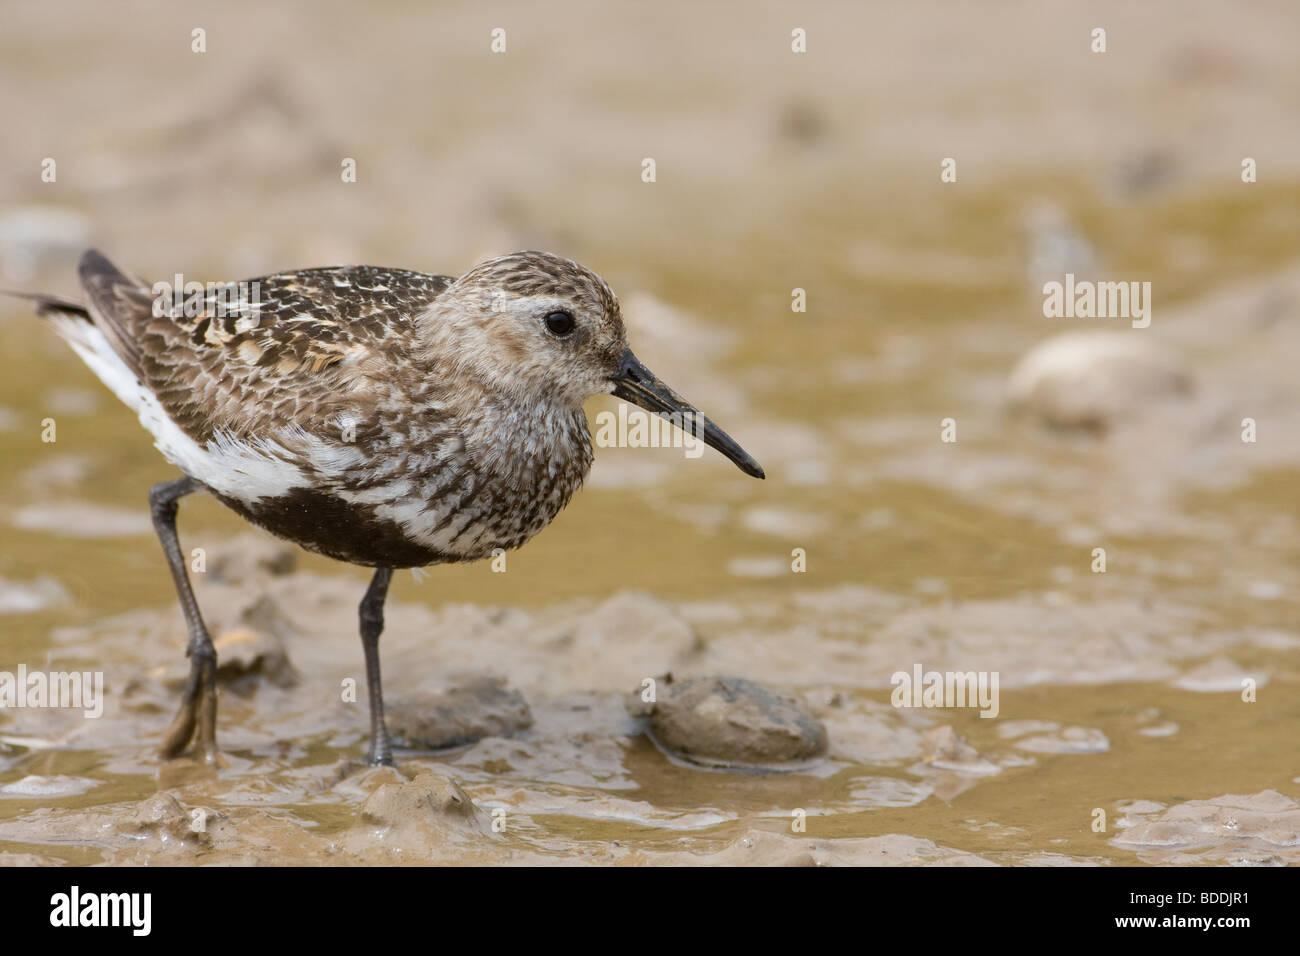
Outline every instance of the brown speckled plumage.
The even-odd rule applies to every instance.
[[[152,290],[92,253],[82,264],[83,283],[115,349],[181,432],[199,447],[234,451],[264,469],[278,469],[283,488],[225,480],[169,456],[228,506],[265,529],[341,561],[376,567],[407,567],[475,559],[522,544],[555,516],[582,482],[592,460],[584,415],[571,401],[518,402],[519,395],[495,382],[476,342],[492,331],[465,316],[466,307],[491,308],[491,296],[566,298],[593,316],[593,327],[607,323],[611,370],[623,336],[617,301],[604,283],[575,263],[542,253],[525,253],[483,264],[460,279],[455,300],[439,300],[458,281],[446,276],[364,266],[308,269],[245,280],[252,302],[206,297],[202,313],[155,309]],[[498,343],[517,369],[527,365],[522,343],[506,328]],[[556,357],[548,356],[543,369],[553,373]]]
[[[478,559],[522,544],[546,526],[570,500],[591,467],[592,454],[583,401],[609,391],[658,414],[696,423],[703,439],[757,478],[763,471],[738,445],[645,369],[628,349],[618,301],[602,279],[574,262],[547,253],[525,252],[483,262],[458,278],[363,266],[305,269],[222,286],[180,302],[125,274],[92,249],[78,267],[88,306],[36,294],[38,309],[101,379],[137,414],[159,448],[187,477],[155,486],[150,497],[153,519],[178,590],[190,633],[191,680],[162,752],[174,756],[194,737],[209,760],[215,753],[215,651],[190,588],[174,525],[178,499],[204,489],[250,521],[313,552],[377,569],[359,611],[371,704],[372,763],[392,762],[382,707],[378,654],[383,604],[393,569]]]

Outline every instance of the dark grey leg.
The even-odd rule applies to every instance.
[[[216,653],[192,590],[176,531],[176,520],[179,498],[203,489],[200,483],[188,476],[155,485],[149,494],[152,519],[173,577],[187,625],[188,640],[186,653],[191,662],[191,670],[181,706],[167,733],[160,751],[162,757],[171,758],[182,753],[195,735],[196,727],[199,756],[208,763],[216,759]]]
[[[391,568],[378,568],[359,606],[360,632],[365,658],[370,711],[371,741],[367,762],[371,765],[393,765],[390,739],[385,723],[378,646],[379,638],[384,626],[383,608],[393,572]]]

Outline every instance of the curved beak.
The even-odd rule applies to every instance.
[[[623,353],[618,373],[610,378],[616,384],[612,392],[615,396],[656,414],[699,438],[732,461],[746,474],[761,479],[766,478],[762,467],[727,434],[694,407],[679,396],[641,363],[629,349]]]

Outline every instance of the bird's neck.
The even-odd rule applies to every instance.
[[[586,417],[582,409],[551,402],[529,401],[481,387],[471,387],[460,394],[463,401],[471,392],[474,400],[466,404],[460,425],[467,449],[478,465],[509,487],[521,489],[551,484],[561,478],[572,480],[574,489],[585,477],[593,459]]]

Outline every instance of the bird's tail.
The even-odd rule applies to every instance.
[[[35,303],[37,314],[49,321],[54,330],[75,347],[97,347],[99,338],[103,338],[137,378],[141,373],[140,349],[135,339],[140,319],[152,313],[149,288],[140,281],[123,273],[98,251],[90,248],[79,260],[78,274],[89,300],[88,305],[45,294],[0,290],[4,294],[20,297]]]
[[[36,311],[39,316],[46,318],[58,315],[81,319],[88,322],[92,321],[89,311],[84,305],[61,297],[39,293],[33,293],[4,289],[0,289],[0,295],[6,295],[31,301],[35,303]]]

